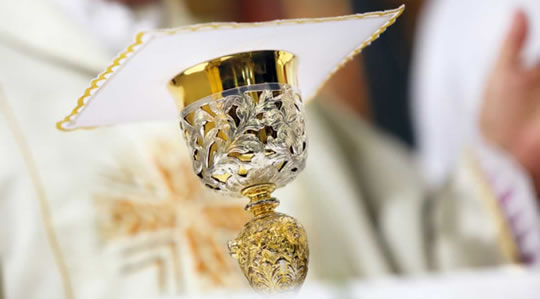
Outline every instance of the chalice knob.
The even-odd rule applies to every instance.
[[[242,271],[250,284],[254,289],[265,293],[279,293],[297,290],[303,283],[307,274],[309,252],[306,233],[301,224],[295,218],[274,211],[275,207],[279,204],[278,200],[269,196],[276,186],[269,184],[261,184],[244,189],[242,193],[251,200],[246,207],[255,217],[246,224],[235,240],[229,242],[229,249],[231,254],[238,262]]]

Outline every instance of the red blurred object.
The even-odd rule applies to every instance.
[[[241,13],[239,17],[239,22],[257,22],[275,20],[284,18],[285,16],[281,2],[282,1],[255,0],[241,0],[240,3]]]
[[[132,6],[138,5],[142,5],[149,4],[155,2],[160,2],[160,0],[108,0],[114,2],[118,2],[124,4]]]

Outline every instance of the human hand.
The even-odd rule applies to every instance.
[[[533,180],[538,195],[540,192],[540,63],[531,68],[523,67],[521,59],[521,53],[527,39],[528,27],[527,17],[523,11],[518,11],[515,15],[509,32],[506,37],[497,62],[487,83],[480,115],[480,127],[483,134],[488,140],[510,153],[528,172]]]

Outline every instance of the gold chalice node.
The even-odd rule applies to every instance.
[[[236,239],[229,242],[230,253],[238,262],[250,285],[257,290],[269,293],[291,291],[302,285],[307,273],[309,252],[305,230],[297,220],[287,215],[273,211],[280,201],[270,195],[274,190],[291,182],[304,168],[307,154],[307,142],[302,99],[297,88],[296,72],[297,62],[294,54],[278,50],[237,53],[217,58],[192,66],[170,80],[169,89],[177,101],[180,112],[180,126],[191,154],[194,172],[208,188],[227,195],[248,197],[249,201],[246,207],[255,217],[244,226]]]

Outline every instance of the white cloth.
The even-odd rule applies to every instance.
[[[57,125],[61,129],[70,130],[79,128],[103,126],[134,122],[177,119],[177,106],[167,87],[171,78],[190,67],[217,57],[237,53],[275,49],[293,53],[299,62],[297,66],[297,85],[306,103],[314,97],[322,84],[340,67],[376,38],[400,16],[404,6],[391,10],[343,16],[332,18],[295,19],[255,23],[219,23],[201,24],[185,27],[144,32],[137,35],[136,41],[125,49],[105,71],[98,76],[81,95],[74,110],[69,108],[70,114]]]
[[[163,178],[155,168],[164,158],[167,166],[176,167],[172,174],[183,175],[179,160],[189,163],[176,123],[112,128],[68,134],[58,131],[54,124],[87,86],[92,76],[104,68],[112,56],[102,44],[50,1],[38,0],[0,1],[0,262],[3,283],[1,295],[8,299],[29,298],[146,298],[162,293],[193,293],[239,282],[244,287],[246,283],[232,260],[228,259],[225,244],[238,230],[226,229],[235,223],[207,224],[225,228],[212,230],[204,230],[204,215],[214,213],[209,204],[204,207],[204,195],[190,205],[187,201],[171,203],[169,185],[146,179]],[[182,143],[167,155],[166,149],[171,143],[154,143],[164,154],[154,157],[148,145],[168,131],[174,133],[163,139]],[[116,219],[119,225],[106,230],[99,227],[106,223],[99,217]],[[173,229],[162,222],[165,217],[176,213]],[[113,233],[127,227],[128,231],[120,231],[120,236],[109,241],[103,233]],[[111,184],[111,177],[128,178],[128,184]],[[156,191],[137,195],[143,202],[133,200],[138,189]],[[208,244],[213,244],[218,248],[208,255]],[[242,202],[235,202],[236,210],[243,212]],[[183,177],[174,182],[187,183],[190,179]],[[225,263],[207,262],[220,257]],[[176,226],[189,220],[194,225]],[[185,232],[192,228],[192,238]],[[189,189],[194,195],[200,195],[193,189]],[[129,210],[139,205],[139,211]],[[200,258],[197,264],[194,255]]]
[[[47,232],[51,227],[57,237],[75,298],[151,298],[161,293],[156,276],[175,277],[169,272],[164,274],[153,267],[122,276],[116,267],[124,258],[108,251],[109,247],[100,242],[95,221],[99,213],[95,208],[93,196],[101,186],[98,179],[104,170],[104,165],[115,165],[130,156],[139,154],[142,133],[140,128],[119,127],[65,134],[56,130],[53,124],[87,85],[93,69],[97,72],[107,63],[108,52],[48,2],[35,0],[0,1],[0,32],[18,36],[25,46],[75,62],[87,69],[84,73],[21,50],[5,40],[0,41],[0,84],[28,143],[45,190],[50,219],[44,219],[41,205],[22,154],[5,113],[0,113],[0,251],[6,298],[64,298],[67,293]],[[308,280],[312,282],[320,279],[341,281],[353,277],[373,278],[394,272],[417,273],[429,270],[427,258],[434,246],[424,236],[425,203],[421,183],[404,150],[371,129],[348,113],[323,107],[312,106],[307,127],[311,138],[308,166],[295,182],[275,194],[283,203],[278,209],[298,218],[306,226],[312,251]],[[470,266],[471,255],[482,255],[496,247],[488,217],[478,217],[482,207],[469,205],[444,218],[460,223],[470,223],[461,220],[472,215],[475,221],[474,234],[465,234],[467,241],[481,239],[482,247],[470,246],[460,252],[470,258],[460,260],[459,266]],[[202,278],[194,274],[197,265],[187,252],[189,246],[182,242],[182,278],[193,292],[209,289]],[[447,244],[459,238],[451,238],[439,247],[447,253],[455,248]],[[151,159],[139,159],[127,160],[133,164],[156,163]],[[148,251],[162,257],[170,255],[169,250]],[[151,173],[140,172],[132,181],[136,183]],[[115,190],[126,196],[135,187],[130,185],[125,189]],[[173,294],[190,292],[165,285]],[[454,222],[443,223],[442,228],[453,227]],[[493,259],[485,264],[494,265],[501,261]],[[219,240],[218,248],[224,248],[225,240]],[[442,230],[437,230],[437,234],[452,234]]]
[[[141,126],[104,128],[98,130],[64,133],[55,129],[54,124],[87,85],[93,74],[98,72],[108,62],[109,52],[81,26],[74,25],[74,19],[64,14],[51,1],[22,0],[0,2],[0,31],[18,39],[17,48],[9,39],[0,41],[0,85],[2,89],[2,103],[8,103],[13,113],[0,112],[0,232],[1,269],[5,283],[4,293],[7,298],[69,298],[71,292],[76,299],[95,298],[146,298],[160,294],[195,293],[213,288],[198,274],[203,267],[191,256],[189,242],[180,242],[181,280],[169,269],[163,274],[160,267],[144,267],[127,275],[119,269],[126,260],[132,261],[132,247],[152,246],[148,242],[134,245],[130,238],[111,246],[101,238],[96,223],[102,212],[96,209],[95,195],[105,187],[100,179],[103,174],[111,176],[111,168],[126,159],[131,164],[156,164],[152,157],[140,154],[144,133]],[[276,194],[284,203],[279,211],[287,211],[287,203],[297,205],[287,212],[308,226],[312,247],[310,279],[343,279],[355,276],[373,277],[389,273],[391,269],[378,239],[378,235],[363,207],[355,181],[340,168],[346,163],[338,149],[332,132],[327,130],[316,116],[312,133],[311,165],[305,173],[306,180],[298,178],[283,195]],[[381,229],[394,232],[389,237],[397,243],[411,242],[399,253],[411,258],[399,266],[406,272],[423,270],[420,236],[416,236],[414,241],[404,239],[412,232],[419,231],[419,222],[410,227],[402,225],[405,218],[390,217],[398,214],[407,201],[395,200],[395,204],[381,212],[387,220]],[[416,180],[400,180],[397,174],[391,181],[400,185],[400,189],[384,188],[389,198],[398,198],[403,188],[410,197],[415,197]],[[20,148],[30,149],[46,198],[40,198]],[[113,195],[128,196],[149,173],[140,172],[133,178],[134,184],[114,191]],[[20,146],[14,133],[9,115],[16,118],[28,145]],[[144,250],[148,257],[171,257],[170,250]],[[49,238],[52,230],[60,247],[55,249]],[[216,245],[219,250],[226,251],[225,240],[220,239]],[[184,281],[184,289],[174,286],[175,279]],[[234,260],[224,257],[223,261],[235,269]],[[418,209],[414,208],[407,217],[416,219]],[[64,63],[47,59],[51,57],[61,58]],[[315,184],[322,185],[316,191],[310,188]],[[61,254],[62,266],[54,254]],[[215,262],[203,266],[213,267],[220,264]],[[227,278],[222,270],[217,278]],[[43,213],[43,206],[47,206],[50,213]],[[215,256],[202,249],[204,256]],[[245,279],[238,273],[237,277],[245,284]],[[336,152],[335,156],[327,156],[328,151]],[[177,124],[172,122],[173,132],[177,130]],[[165,292],[160,286],[162,279],[165,284]],[[397,172],[398,167],[394,164],[391,171]],[[182,157],[181,149],[174,154]],[[202,204],[200,198],[192,204]],[[69,273],[61,275],[64,267]],[[140,158],[128,160],[134,155]]]
[[[500,208],[507,221],[507,223],[514,236],[514,240],[518,248],[521,260],[526,264],[538,267],[540,266],[540,223],[539,210],[535,192],[529,179],[521,166],[505,153],[488,144],[484,141],[480,140],[475,147],[476,156],[484,173]]]
[[[447,180],[451,172],[457,172],[458,161],[466,149],[473,151],[483,170],[490,186],[512,232],[522,260],[530,264],[539,265],[540,253],[540,213],[530,181],[523,169],[508,156],[482,141],[477,125],[479,110],[487,78],[498,56],[501,42],[508,32],[511,18],[518,8],[522,8],[528,15],[530,24],[529,39],[523,55],[526,64],[536,63],[540,57],[540,3],[536,0],[526,0],[514,1],[506,0],[488,1],[434,0],[429,2],[420,23],[415,58],[412,93],[419,149],[418,153],[424,176],[432,188],[439,187]]]
[[[54,0],[73,20],[76,24],[87,29],[109,49],[115,52],[119,52],[125,45],[130,43],[135,35],[141,31],[148,30],[160,27],[162,18],[162,6],[153,4],[141,7],[136,11],[118,2],[102,0]]]
[[[466,145],[470,145],[477,134],[477,116],[486,79],[497,57],[501,43],[509,28],[511,18],[517,8],[523,8],[529,17],[530,25],[529,40],[525,50],[524,57],[528,64],[540,60],[540,3],[536,0],[433,0],[428,2],[422,18],[419,23],[413,67],[412,97],[419,151],[419,157],[425,177],[431,185],[440,185],[449,175]]]
[[[523,271],[512,268],[506,268],[501,270],[481,272],[464,272],[411,279],[402,279],[392,278],[379,280],[375,282],[357,281],[353,280],[338,285],[314,283],[307,283],[297,294],[278,297],[282,299],[302,299],[306,298],[313,299],[355,298],[370,299],[430,299],[434,298],[441,299],[528,299],[537,299],[540,291],[540,273]],[[223,294],[219,293],[203,297],[193,297],[183,296],[177,299],[223,299],[227,298],[244,299],[250,299],[254,297],[252,293]]]

